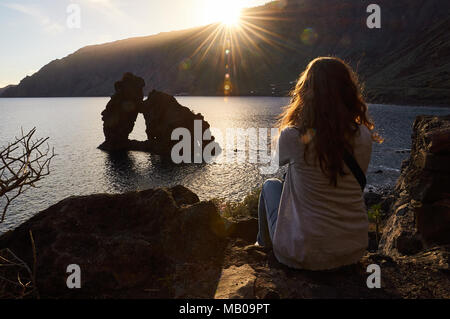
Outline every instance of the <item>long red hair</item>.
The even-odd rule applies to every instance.
[[[339,58],[331,57],[321,57],[313,60],[301,75],[292,94],[292,99],[279,118],[278,126],[280,131],[287,127],[297,127],[300,132],[300,136],[305,146],[305,161],[307,161],[307,153],[311,150],[309,145],[313,145],[315,158],[319,163],[321,170],[330,180],[331,184],[337,186],[338,175],[344,176],[344,165],[343,158],[345,149],[353,154],[352,140],[359,129],[359,125],[363,125],[373,132],[375,123],[369,118],[367,113],[368,109],[362,95],[362,90],[356,75],[348,64]],[[382,139],[376,133],[372,133],[373,140],[381,143]]]

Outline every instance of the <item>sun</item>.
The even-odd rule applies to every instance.
[[[207,0],[208,5],[204,7],[206,20],[216,23],[218,22],[228,27],[232,27],[240,25],[242,11],[245,4],[240,0],[229,0],[217,1]]]
[[[223,10],[220,14],[220,22],[230,27],[239,25],[241,18],[242,7],[235,5],[231,5],[231,4],[223,8]]]

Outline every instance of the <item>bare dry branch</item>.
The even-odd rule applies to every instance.
[[[50,164],[55,155],[54,150],[47,144],[48,138],[33,138],[37,128],[34,128],[26,134],[21,129],[21,137],[15,137],[15,140],[0,150],[0,223],[3,222],[7,211],[11,203],[19,196],[32,187],[36,187],[36,183],[50,174]],[[47,147],[43,148],[46,143]]]
[[[18,257],[14,252],[7,248],[0,249],[0,299],[14,299],[35,298],[39,299],[39,294],[36,283],[37,252],[32,231],[30,228],[29,232],[33,256],[33,268],[31,269],[24,260]]]
[[[0,252],[0,299],[22,299],[31,295],[37,296],[37,290],[34,284],[33,275],[31,270],[23,260],[18,257],[9,249],[2,249]]]

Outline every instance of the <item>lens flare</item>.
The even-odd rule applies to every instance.
[[[303,43],[307,45],[311,45],[315,44],[318,38],[318,33],[312,28],[307,28],[303,30],[300,36],[300,38]]]
[[[309,144],[312,140],[314,137],[316,133],[315,129],[308,129],[306,133],[307,134],[302,135],[301,138],[301,142],[305,145]]]
[[[224,85],[224,95],[227,96],[231,95],[232,91],[232,85],[230,80],[225,80]]]
[[[180,65],[179,65],[181,70],[186,71],[190,69],[192,65],[192,62],[190,58],[186,58],[181,61]]]

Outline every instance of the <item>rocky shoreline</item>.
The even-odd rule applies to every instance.
[[[23,281],[28,280],[34,284],[30,297],[53,298],[320,298],[450,298],[449,252],[450,248],[450,172],[448,168],[450,152],[450,117],[434,117],[420,116],[414,124],[413,145],[409,160],[404,162],[401,175],[394,190],[381,193],[367,193],[365,197],[368,208],[380,204],[380,245],[374,245],[372,236],[371,247],[358,264],[331,271],[316,272],[290,269],[278,263],[270,250],[253,245],[257,231],[257,219],[251,214],[229,217],[222,216],[215,202],[200,201],[198,196],[183,186],[148,190],[115,195],[102,194],[68,198],[38,214],[17,228],[0,237],[0,251],[5,252],[7,248],[29,268],[20,265],[0,270],[1,278],[19,272]],[[82,289],[68,289],[66,267],[71,264],[79,264],[82,274]],[[382,289],[367,289],[367,267],[370,263],[381,266]],[[17,286],[5,284],[2,288],[19,294]]]

